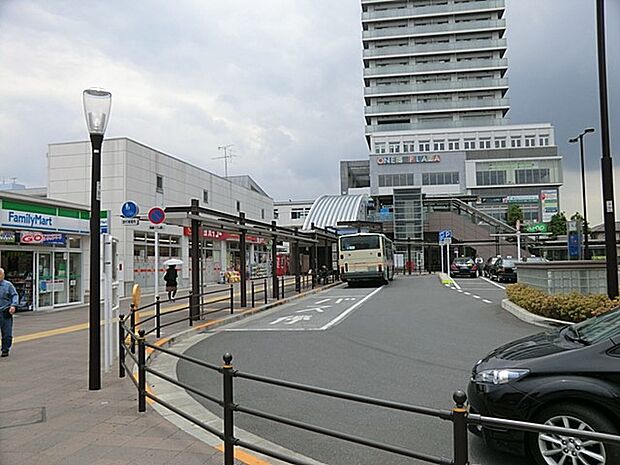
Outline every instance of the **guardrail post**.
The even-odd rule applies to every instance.
[[[453,394],[453,399],[456,405],[452,410],[454,460],[454,465],[469,465],[468,450],[468,444],[467,409],[464,407],[467,400],[466,392],[459,390]]]
[[[125,360],[125,352],[126,348],[125,344],[124,315],[120,313],[119,318],[119,326],[118,324],[119,332],[119,377],[124,378],[126,373],[125,372],[124,364]]]
[[[230,313],[233,314],[234,310],[234,293],[233,284],[230,284]]]
[[[144,329],[140,329],[138,339],[138,412],[146,412],[146,372],[145,368],[146,364],[146,357],[145,334]]]
[[[193,308],[194,302],[193,295],[191,291],[190,291],[188,295],[188,312],[189,326],[191,327],[193,326],[194,312]]]
[[[234,447],[235,443],[234,432],[234,424],[233,383],[233,378],[234,374],[233,367],[231,363],[233,358],[230,353],[226,353],[223,357],[224,365],[222,366],[223,382],[223,409],[224,431],[224,465],[234,465]]]
[[[161,337],[161,333],[160,329],[161,323],[161,306],[160,297],[158,294],[156,297],[156,337],[159,338]]]
[[[130,316],[130,327],[132,335],[130,345],[130,350],[132,354],[135,354],[135,338],[133,337],[136,333],[136,329],[135,331],[136,325],[135,310],[135,306],[133,303],[129,306],[131,307]]]
[[[267,286],[267,279],[265,278],[263,282],[264,303],[266,305],[268,302],[268,296],[267,291],[268,293]]]
[[[255,283],[253,279],[251,282],[251,298],[252,308],[256,307],[255,306]]]

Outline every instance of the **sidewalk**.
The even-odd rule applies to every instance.
[[[119,379],[116,363],[109,373],[102,373],[102,390],[88,391],[88,309],[87,305],[61,311],[18,313],[14,321],[14,343],[9,357],[0,359],[0,465],[122,465],[126,464],[163,465],[223,465],[222,453],[177,428],[148,406],[146,413],[138,414],[136,389],[129,378]],[[187,329],[186,325],[179,323],[178,332]],[[223,317],[214,313],[213,318]],[[263,461],[251,461],[258,465]]]

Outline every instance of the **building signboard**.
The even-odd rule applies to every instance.
[[[0,210],[0,226],[24,229],[60,232],[67,232],[87,234],[89,231],[89,223],[88,219],[74,218],[52,215],[27,212],[7,209]]]
[[[506,202],[509,203],[517,203],[521,204],[528,203],[538,203],[539,201],[539,196],[537,195],[514,195],[510,196],[506,196]]]
[[[551,221],[552,217],[559,212],[558,195],[557,189],[553,189],[549,190],[542,190],[540,196],[541,205],[542,213],[542,221],[546,223]]]
[[[547,233],[548,231],[548,225],[544,223],[536,223],[525,226],[525,232],[528,233]]]
[[[16,236],[15,231],[0,230],[0,244],[14,244],[16,241]]]
[[[45,233],[33,231],[20,231],[20,243],[23,244],[51,245],[66,245],[66,238],[65,234],[59,233]]]
[[[231,241],[239,241],[239,235],[234,233],[225,232],[207,229],[201,229],[200,231],[203,238],[209,239]],[[266,244],[268,242],[267,239],[261,237],[246,235],[246,241],[250,243],[262,244]],[[184,236],[191,236],[191,227],[183,227],[183,232]]]
[[[437,163],[441,161],[440,155],[430,155],[415,155],[393,156],[382,156],[377,158],[375,162],[379,165],[398,164],[407,164],[430,163]]]

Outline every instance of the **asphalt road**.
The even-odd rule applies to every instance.
[[[223,352],[233,353],[233,365],[241,371],[406,403],[446,409],[452,408],[452,392],[466,388],[471,368],[476,361],[499,344],[539,331],[502,310],[499,304],[505,293],[501,287],[481,279],[457,279],[455,286],[443,286],[435,276],[396,277],[388,287],[336,288],[275,309],[218,331],[190,349],[188,354],[220,365]],[[436,419],[375,408],[235,379],[235,402],[245,406],[418,451],[450,458],[452,454],[451,424]],[[327,464],[341,465],[362,464],[414,464],[422,462],[316,435],[238,413],[237,426],[281,445]],[[470,435],[471,462],[485,465],[527,465],[525,459],[489,450],[477,437]],[[178,365],[179,379],[220,397],[221,381],[218,375],[206,374],[183,362]],[[205,406],[220,414],[219,409],[204,401]]]

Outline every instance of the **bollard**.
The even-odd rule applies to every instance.
[[[146,369],[145,371],[146,359],[145,332],[144,329],[140,329],[138,339],[138,412],[146,412]]]
[[[264,304],[266,305],[268,301],[267,286],[267,279],[265,278],[263,282],[263,288],[264,300]]]
[[[465,404],[467,400],[467,397],[464,391],[458,390],[453,395],[453,399],[456,403],[456,407],[452,409],[453,433],[454,461],[454,465],[469,465],[468,452],[468,436],[467,417],[468,413]]]
[[[161,328],[161,308],[160,295],[156,296],[156,337],[159,338],[161,337],[160,326]]]
[[[234,447],[236,441],[234,437],[234,424],[233,383],[234,370],[231,364],[233,356],[229,353],[227,353],[223,356],[224,364],[222,367],[223,381],[223,411],[224,433],[224,465],[234,465]]]
[[[252,279],[251,284],[251,305],[253,309],[255,306],[255,283]]]
[[[131,307],[130,314],[130,328],[132,335],[130,345],[130,350],[132,354],[135,354],[135,338],[133,337],[136,333],[135,329],[136,327],[135,309],[135,305],[133,303],[129,306]]]
[[[124,379],[125,375],[125,370],[124,366],[125,358],[125,342],[124,319],[124,315],[120,313],[119,318],[119,326],[118,324],[119,332],[119,377]]]
[[[233,286],[231,283],[230,288],[230,314],[233,314],[234,310],[234,293]]]

